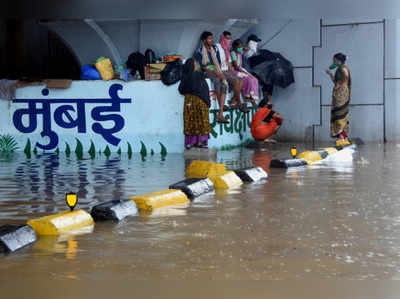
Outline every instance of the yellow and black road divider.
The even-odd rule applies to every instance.
[[[169,189],[131,197],[127,199],[113,200],[94,206],[90,213],[83,210],[73,211],[78,202],[77,194],[73,193],[66,193],[65,200],[71,211],[62,211],[58,213],[27,221],[27,225],[5,225],[0,227],[0,252],[13,252],[32,244],[36,242],[40,236],[52,236],[58,238],[67,235],[93,231],[95,222],[104,221],[120,221],[128,216],[149,215],[155,211],[167,207],[181,206],[183,207],[200,196],[218,190],[225,190],[238,187],[245,182],[255,182],[269,178],[268,174],[260,167],[247,168],[231,171],[226,169],[226,165],[207,161],[193,161],[186,170],[186,179],[169,186]],[[298,155],[296,147],[292,147],[291,154],[297,158],[285,160],[271,160],[271,168],[286,168],[313,164],[326,158],[346,148],[356,147],[355,143],[348,145],[341,145],[334,147],[323,148],[313,151],[306,151]]]
[[[349,143],[344,144],[339,146],[323,148],[316,150],[303,152],[292,159],[277,159],[271,160],[270,167],[273,168],[287,168],[304,166],[311,165],[315,163],[325,159],[329,156],[334,154],[344,149],[356,148],[356,142]]]
[[[204,194],[220,189],[225,190],[238,187],[245,182],[254,182],[269,178],[267,173],[260,167],[242,169],[231,171],[226,169],[226,165],[205,161],[193,161],[189,166],[186,173],[187,179],[171,185],[168,189],[130,197],[128,199],[114,200],[99,204],[93,207],[90,213],[83,210],[73,211],[78,202],[77,194],[67,193],[65,199],[70,211],[62,211],[58,213],[27,221],[27,225],[7,225],[0,227],[0,252],[11,253],[34,243],[42,236],[52,236],[58,238],[64,236],[93,231],[95,222],[111,220],[112,221],[120,221],[126,217],[139,215],[146,216],[165,207],[184,206]]]

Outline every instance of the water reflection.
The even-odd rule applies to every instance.
[[[269,172],[268,181],[256,184],[245,184],[237,189],[205,195],[185,206],[157,210],[149,216],[130,217],[119,223],[99,223],[92,234],[52,239],[41,238],[34,246],[0,262],[0,272],[15,277],[41,277],[43,281],[81,278],[129,281],[135,279],[286,279],[301,278],[350,278],[354,279],[398,277],[400,242],[396,235],[400,220],[399,186],[400,147],[387,145],[385,154],[378,146],[367,146],[349,160],[325,161],[314,166],[285,170],[268,168],[271,158],[288,158],[288,145],[265,150],[237,150],[219,153],[218,162],[226,163],[230,169],[253,165],[262,167]],[[48,154],[39,154],[29,160],[16,156],[12,162],[0,160],[0,222],[16,222],[65,208],[63,200],[66,191],[79,191],[82,207],[88,211],[97,202],[165,189],[184,178],[185,160],[181,155],[169,155],[165,161],[150,155],[144,163],[138,155],[129,160],[122,157],[99,158],[81,161]]]

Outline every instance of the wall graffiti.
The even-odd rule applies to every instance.
[[[251,111],[248,113],[244,113],[239,110],[231,110],[224,113],[224,117],[230,122],[226,124],[217,122],[217,115],[219,111],[218,109],[211,109],[210,112],[211,119],[210,120],[211,132],[212,138],[217,138],[225,133],[235,134],[239,135],[240,140],[243,140],[244,136],[247,131],[247,128],[250,128],[251,120],[254,115],[257,109],[253,107],[247,107]],[[214,90],[210,90],[210,96],[211,100],[216,101],[216,94]]]
[[[113,135],[124,128],[125,122],[124,117],[114,112],[121,112],[121,104],[132,103],[131,99],[125,98],[121,99],[117,93],[124,88],[121,84],[112,84],[109,89],[109,94],[110,98],[86,99],[15,99],[14,103],[28,103],[28,108],[17,109],[13,115],[13,123],[16,129],[22,133],[32,133],[38,128],[38,121],[37,116],[42,114],[42,128],[41,137],[49,137],[49,142],[45,144],[37,142],[36,146],[41,149],[46,150],[52,150],[58,147],[59,137],[57,133],[52,130],[51,109],[51,104],[76,104],[76,108],[71,105],[62,105],[57,107],[54,111],[53,116],[55,124],[62,128],[68,129],[77,128],[78,133],[87,133],[86,120],[86,104],[112,104],[105,106],[100,106],[96,107],[91,110],[91,118],[95,121],[91,127],[93,132],[100,135],[110,144],[116,146],[120,143],[121,139]],[[115,125],[110,128],[103,126],[103,121],[112,121]],[[49,89],[42,89],[43,96],[49,96]],[[23,116],[28,116],[28,125],[23,123]],[[74,119],[70,112],[75,112],[76,116]],[[42,104],[41,108],[37,108],[37,104]]]

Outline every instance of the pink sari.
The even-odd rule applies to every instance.
[[[246,71],[246,74],[245,72],[241,72],[234,70],[234,74],[243,80],[243,85],[241,90],[245,98],[251,98],[255,100],[259,100],[259,84],[257,78],[252,75]],[[237,57],[236,63],[240,68],[244,68],[242,66],[242,53],[235,53]]]

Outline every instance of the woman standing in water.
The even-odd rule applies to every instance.
[[[331,121],[331,126],[330,133],[332,138],[337,138],[336,145],[341,146],[349,144],[348,138],[349,124],[349,107],[351,95],[351,77],[349,69],[345,64],[347,56],[341,53],[336,53],[333,58],[333,64],[326,71],[334,84],[332,100]],[[334,76],[331,72],[334,69],[337,69]]]
[[[208,84],[205,80],[203,73],[199,71],[201,69],[195,59],[191,58],[184,63],[183,76],[179,88],[180,93],[185,96],[184,103],[184,109],[183,113],[184,119],[185,146],[187,150],[194,146],[196,147],[207,148],[208,146],[209,133],[211,132],[210,126],[209,115],[210,100]]]

